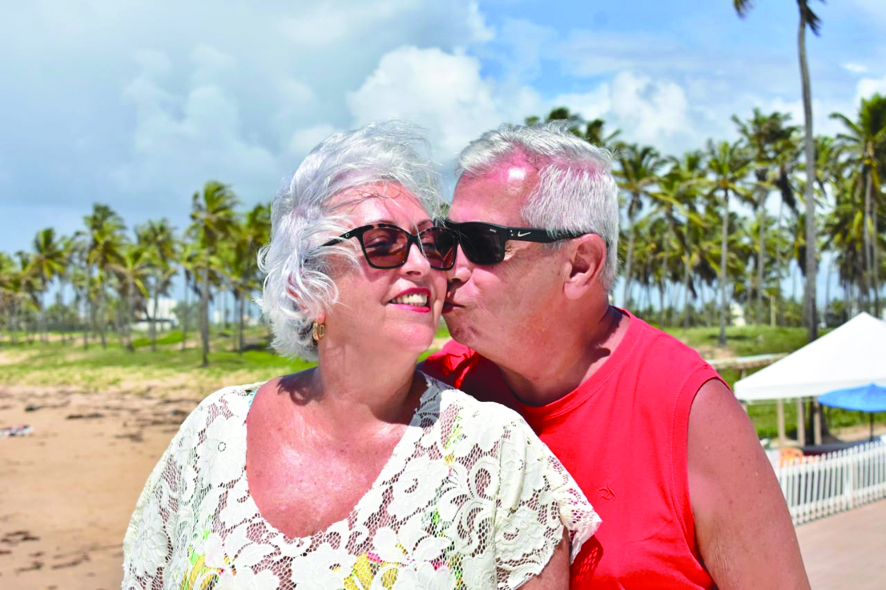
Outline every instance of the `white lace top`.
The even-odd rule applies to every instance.
[[[599,518],[566,470],[516,413],[497,404],[481,403],[428,377],[428,385],[413,419],[374,483],[346,518],[306,538],[288,538],[263,519],[249,492],[246,470],[246,416],[258,385],[226,388],[206,398],[184,423],[153,471],[139,499],[124,540],[124,588],[181,589],[409,589],[422,588],[459,589],[516,588],[542,571],[562,537],[564,523],[570,535],[572,559],[599,524]]]

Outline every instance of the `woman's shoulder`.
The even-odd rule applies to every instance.
[[[182,430],[203,428],[218,417],[230,418],[240,418],[245,419],[256,391],[265,383],[263,381],[251,384],[228,386],[214,392],[205,397],[189,415],[182,424]]]

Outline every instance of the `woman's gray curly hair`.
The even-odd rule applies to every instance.
[[[442,203],[437,169],[429,156],[430,148],[421,128],[402,121],[389,121],[370,124],[359,129],[334,134],[315,147],[279,191],[272,205],[271,242],[259,251],[258,264],[265,276],[262,297],[257,300],[269,321],[274,336],[272,346],[282,356],[317,360],[317,344],[312,337],[312,326],[315,319],[335,305],[339,291],[329,274],[328,257],[334,252],[345,255],[346,259],[356,264],[358,252],[355,241],[327,247],[320,246],[353,227],[349,218],[335,213],[328,205],[334,196],[344,191],[366,185],[381,183],[396,183],[415,195],[430,217],[437,217]]]

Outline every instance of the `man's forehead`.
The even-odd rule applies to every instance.
[[[463,176],[456,186],[450,216],[454,221],[486,221],[506,224],[519,222],[521,218],[520,213],[528,196],[536,186],[538,179],[538,171],[527,163],[510,161],[501,164],[479,175]]]

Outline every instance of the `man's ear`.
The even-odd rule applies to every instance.
[[[579,299],[584,297],[601,279],[605,267],[607,248],[602,238],[595,234],[589,234],[573,239],[569,245],[568,275],[564,282],[564,295],[570,299]]]

